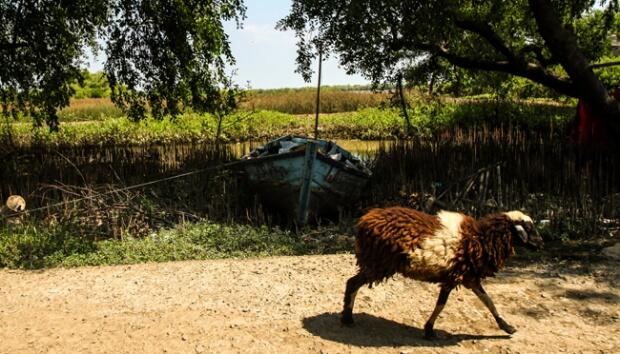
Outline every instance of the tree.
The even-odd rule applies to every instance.
[[[97,50],[104,49],[108,57],[105,67],[105,73],[110,85],[112,100],[127,111],[131,118],[141,119],[149,107],[155,116],[177,113],[186,106],[201,111],[218,111],[234,103],[235,90],[230,79],[225,74],[226,66],[234,64],[227,36],[223,29],[222,21],[235,20],[239,26],[246,13],[242,0],[83,0],[79,1],[55,0],[0,0],[0,101],[4,115],[17,117],[21,114],[32,116],[38,125],[45,121],[53,130],[58,126],[57,110],[68,105],[74,90],[71,83],[84,80],[80,69],[85,48],[90,46]]]
[[[616,136],[620,136],[620,108],[617,102],[609,97],[607,90],[588,65],[606,54],[618,7],[618,0],[598,2],[604,9],[596,12],[595,0],[518,0],[512,1],[490,0],[439,0],[435,1],[413,0],[351,0],[335,1],[313,0],[294,0],[290,14],[279,22],[278,28],[295,30],[298,40],[298,70],[308,77],[311,72],[309,64],[314,57],[310,39],[319,38],[323,45],[338,54],[342,65],[350,72],[360,72],[376,83],[395,78],[400,72],[422,67],[441,73],[441,68],[457,67],[470,70],[497,72],[526,78],[568,96],[582,98],[588,102],[597,113],[601,114]],[[558,75],[557,65],[563,69]]]
[[[82,70],[82,82],[73,82],[72,87],[75,92],[72,97],[77,99],[84,98],[109,98],[111,94],[110,86],[106,76],[102,71],[94,72],[90,72],[87,70]]]
[[[69,99],[73,91],[70,84],[81,77],[79,66],[79,58],[85,45],[94,43],[96,31],[105,21],[106,7],[106,0],[95,0],[78,2],[45,0],[36,2],[0,0],[0,102],[4,116],[12,115],[16,117],[21,113],[32,116],[39,124],[45,120],[52,129],[57,128],[58,120],[55,110],[69,104]]]
[[[135,0],[131,1],[112,1],[111,8],[114,14],[108,23],[106,29],[107,46],[106,51],[108,58],[105,69],[112,88],[112,101],[128,108],[130,117],[138,119],[143,116],[148,103],[154,115],[177,114],[181,107],[190,106],[200,111],[216,111],[226,109],[221,105],[235,102],[229,98],[235,93],[231,80],[225,74],[226,65],[234,63],[227,36],[222,25],[223,20],[237,20],[238,26],[245,10],[242,0],[208,0],[204,1],[182,0]]]

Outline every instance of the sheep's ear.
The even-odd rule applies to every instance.
[[[515,225],[515,228],[519,237],[523,242],[523,243],[527,244],[528,240],[528,233],[527,233],[522,225]]]

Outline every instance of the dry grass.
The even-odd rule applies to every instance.
[[[312,89],[252,91],[240,102],[240,109],[253,111],[266,110],[292,114],[310,114],[315,112],[316,100],[316,92],[313,88]],[[321,92],[321,113],[350,112],[365,108],[382,106],[389,102],[389,93],[374,93],[370,91],[351,91],[327,89]],[[117,117],[123,115],[121,110],[114,106],[109,98],[86,98],[84,99],[72,99],[70,106],[59,112],[62,121],[74,121],[97,120],[107,117]]]
[[[251,110],[269,110],[292,114],[309,114],[315,112],[316,102],[316,91],[312,89],[281,91],[266,91],[249,94],[245,101],[241,103],[241,108]],[[374,93],[370,91],[354,91],[332,90],[328,89],[321,92],[321,113],[332,113],[356,111],[363,108],[376,107],[386,104],[389,100],[389,94],[385,93]]]
[[[106,118],[116,118],[124,115],[121,109],[117,108],[111,101],[109,98],[86,98],[82,99],[72,99],[69,107],[67,107],[59,111],[60,122],[79,121],[102,120]]]
[[[238,106],[243,110],[256,111],[271,111],[298,115],[305,114],[314,114],[316,106],[316,90],[312,88],[292,89],[256,90],[248,91]],[[394,104],[392,94],[386,91],[382,92],[374,92],[367,90],[357,90],[334,87],[326,87],[321,90],[321,113],[335,113],[352,112],[367,108],[387,107]],[[124,116],[123,112],[114,105],[109,98],[86,98],[82,99],[72,99],[70,106],[60,111],[61,121],[76,121],[99,120],[106,118]],[[496,101],[488,97],[470,97],[456,98],[447,96],[435,97],[430,97],[416,90],[408,90],[407,99],[413,110],[420,106],[427,106],[431,104],[467,106],[468,105],[484,105],[491,106]],[[561,108],[574,105],[547,99],[530,99],[526,100],[515,100],[509,101],[512,105],[556,107]],[[508,103],[504,102],[499,105]]]
[[[109,107],[114,105],[110,99],[111,98],[83,98],[81,99],[72,99],[70,105],[71,106],[65,109],[76,109],[96,107]]]

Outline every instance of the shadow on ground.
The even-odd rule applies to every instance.
[[[570,289],[565,292],[564,297],[576,300],[604,301],[609,302],[616,302],[620,300],[620,297],[614,293],[608,291],[604,291],[600,292],[591,290],[576,290]]]
[[[356,323],[353,328],[342,326],[339,320],[339,314],[333,313],[324,313],[303,319],[303,327],[312,334],[327,340],[350,345],[365,347],[388,347],[402,346],[425,347],[438,347],[451,346],[466,340],[479,340],[510,339],[508,335],[484,335],[452,334],[438,329],[434,330],[438,338],[434,340],[424,340],[424,330],[382,318],[363,313],[354,315]]]
[[[565,280],[573,276],[590,276],[598,283],[615,288],[620,286],[620,274],[617,270],[620,265],[620,262],[601,258],[598,260],[581,259],[581,261],[556,259],[536,260],[530,260],[519,257],[507,261],[509,266],[501,271],[497,277],[508,278],[535,277],[541,280],[554,279]],[[614,295],[604,294],[598,296],[595,294],[566,294],[570,298],[579,298],[580,296],[588,299],[593,298],[601,298],[606,299]]]

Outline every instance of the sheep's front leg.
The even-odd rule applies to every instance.
[[[427,321],[424,327],[425,335],[425,339],[432,339],[436,337],[433,329],[435,321],[443,309],[446,303],[450,293],[452,291],[452,287],[446,287],[442,286],[439,296],[437,300],[436,305],[430,317]]]
[[[516,329],[507,323],[499,314],[491,299],[479,283],[472,287],[473,291],[477,296],[484,304],[487,307],[494,317],[499,327],[507,333],[512,334],[516,332]]]
[[[367,280],[366,276],[362,273],[358,273],[347,281],[345,293],[344,298],[344,303],[343,310],[341,316],[341,324],[349,326],[353,325],[353,317],[352,312],[356,296],[358,291],[360,287],[366,284]]]

